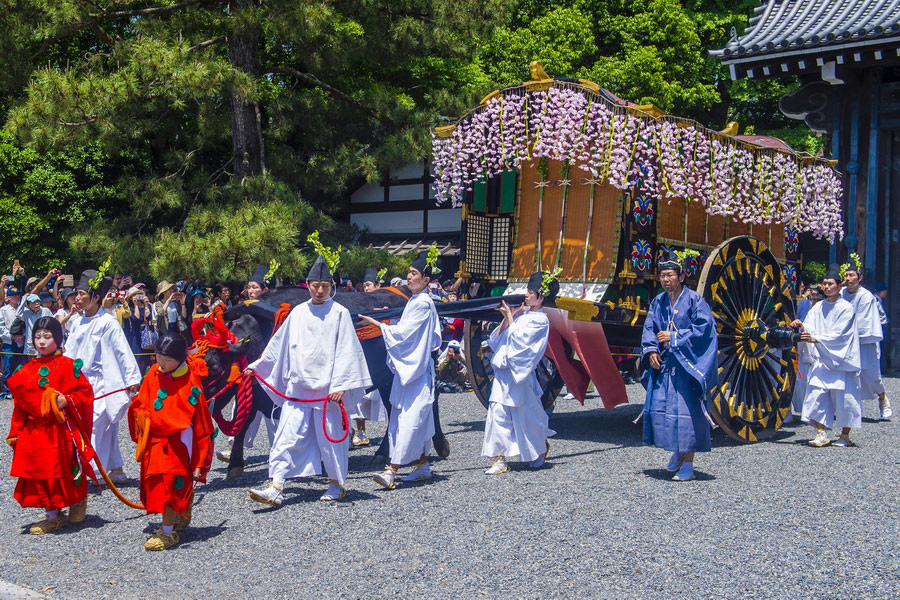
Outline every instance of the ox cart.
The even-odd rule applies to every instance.
[[[655,265],[663,250],[690,251],[686,267],[688,283],[699,291],[714,311],[719,339],[719,383],[711,400],[711,414],[726,433],[739,442],[750,443],[773,435],[788,412],[795,376],[794,298],[801,258],[800,233],[832,240],[841,235],[841,181],[830,162],[795,152],[775,138],[736,136],[737,130],[712,131],[690,120],[665,115],[653,106],[625,102],[590,81],[548,78],[539,63],[532,63],[532,81],[495,91],[455,124],[436,128],[433,135],[435,183],[437,200],[462,207],[463,231],[459,277],[520,295],[531,272],[560,270],[561,292],[554,309],[547,309],[552,333],[540,375],[546,408],[550,408],[563,385],[582,403],[592,381],[606,410],[628,401],[618,362],[639,354],[641,330],[650,300],[660,291]],[[475,394],[486,404],[492,379],[484,323],[468,320],[464,349]]]

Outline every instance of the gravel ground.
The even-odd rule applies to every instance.
[[[120,504],[110,493],[91,494],[86,522],[47,536],[23,535],[27,525],[41,517],[35,509],[22,510],[12,498],[14,478],[0,477],[0,578],[56,598],[132,598],[287,597],[358,598],[409,597],[486,597],[695,598],[900,598],[898,534],[898,465],[900,461],[900,419],[878,423],[875,402],[866,403],[864,428],[854,436],[859,448],[808,448],[809,426],[787,427],[771,442],[739,447],[717,432],[712,453],[698,457],[696,482],[675,483],[664,470],[667,453],[641,446],[640,425],[632,424],[643,398],[642,388],[629,385],[630,404],[606,412],[593,397],[582,408],[576,401],[561,401],[550,423],[557,432],[547,468],[533,473],[518,462],[510,474],[492,477],[481,474],[488,461],[479,457],[485,412],[471,394],[442,396],[442,420],[453,448],[449,459],[436,462],[434,480],[383,492],[369,478],[381,465],[369,464],[373,449],[351,450],[349,493],[345,501],[333,505],[315,501],[326,486],[324,478],[288,482],[285,506],[274,510],[249,501],[246,489],[266,480],[267,441],[262,434],[248,454],[248,470],[237,484],[225,484],[223,463],[215,463],[209,484],[198,491],[194,523],[174,550],[146,553],[141,544],[159,521]],[[888,393],[900,406],[900,379],[887,379]],[[7,472],[11,451],[0,450],[0,468]],[[0,421],[9,421],[11,403],[1,402]],[[133,456],[133,444],[123,435],[123,454]],[[384,424],[370,424],[370,435],[381,436]],[[126,472],[137,475],[137,464],[126,458]],[[138,490],[132,483],[124,493],[137,499]]]

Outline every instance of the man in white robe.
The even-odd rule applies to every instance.
[[[785,425],[793,423],[799,420],[802,413],[802,409],[806,394],[808,375],[808,364],[798,360],[798,371],[792,396],[791,407],[792,410],[788,412],[783,422]],[[810,309],[818,303],[823,296],[819,291],[817,286],[810,286],[808,294],[808,298],[803,299],[798,305],[797,312],[797,318],[802,322],[808,314]]]
[[[892,409],[886,395],[881,375],[880,360],[880,346],[883,336],[878,300],[871,292],[861,286],[862,278],[857,256],[852,253],[850,262],[842,266],[845,287],[841,293],[842,298],[848,301],[854,308],[856,315],[856,324],[859,336],[860,352],[860,381],[861,395],[862,399],[877,398],[879,402],[880,417],[888,421],[892,416]]]
[[[264,382],[261,386],[282,411],[269,455],[269,474],[272,481],[266,486],[249,491],[252,500],[277,506],[283,504],[283,488],[286,479],[319,475],[322,464],[329,479],[329,486],[320,501],[334,501],[342,499],[346,493],[345,485],[348,469],[349,440],[331,442],[344,436],[339,402],[353,403],[371,383],[364,356],[349,311],[332,300],[333,279],[329,268],[320,255],[311,269],[307,281],[311,299],[294,307],[283,324],[273,335],[259,359],[248,366],[245,375],[249,376],[251,371]],[[297,400],[313,400],[327,398],[325,402],[301,402]],[[323,409],[327,433],[323,428]],[[292,399],[287,400],[278,393]]]
[[[367,323],[381,328],[388,355],[388,366],[395,375],[390,394],[392,408],[388,430],[390,453],[390,463],[383,472],[374,476],[372,480],[387,489],[394,489],[397,471],[401,466],[416,461],[416,468],[403,481],[420,481],[430,479],[432,474],[427,458],[435,428],[432,406],[434,399],[435,371],[432,355],[441,346],[441,327],[434,303],[428,292],[434,265],[428,261],[427,252],[422,252],[408,269],[407,286],[413,295],[407,303],[398,322],[394,325],[381,323],[372,318],[360,315]]]
[[[375,389],[363,396],[359,403],[348,407],[348,415],[353,421],[355,425],[355,430],[350,444],[355,447],[366,446],[371,444],[366,432],[366,420],[375,421],[388,421],[388,415],[379,391]],[[370,292],[381,289],[381,279],[384,273],[378,271],[374,268],[370,267],[365,270],[363,278],[364,292]]]
[[[119,484],[124,483],[128,480],[123,469],[124,463],[119,446],[119,423],[126,413],[131,397],[138,392],[142,377],[135,357],[122,328],[115,317],[100,307],[113,282],[107,277],[98,280],[96,271],[88,270],[83,273],[77,287],[75,304],[78,314],[73,315],[67,325],[69,334],[65,344],[65,355],[82,362],[82,372],[92,385],[95,397],[92,442],[99,460],[104,466],[113,482]],[[105,394],[123,388],[129,388],[101,398]]]
[[[812,307],[804,321],[795,320],[791,326],[799,327],[802,333],[798,350],[800,361],[807,364],[807,390],[803,405],[802,420],[813,425],[817,434],[808,444],[815,447],[831,445],[842,447],[852,446],[849,435],[851,428],[861,428],[861,407],[859,378],[860,352],[855,313],[852,305],[840,297],[841,280],[837,267],[832,267],[822,280],[822,290],[827,298]],[[841,434],[833,441],[828,438],[828,430],[841,428]]]
[[[494,374],[484,436],[482,455],[496,459],[494,463],[485,473],[491,475],[510,472],[506,457],[520,455],[534,470],[545,465],[549,444],[547,437],[555,434],[548,426],[548,416],[542,405],[542,392],[537,380],[535,370],[545,352],[549,337],[549,319],[543,311],[544,297],[552,299],[558,294],[559,284],[555,281],[549,281],[544,285],[544,273],[539,272],[532,275],[528,283],[524,305],[514,310],[504,301],[499,309],[505,318],[492,333],[488,341],[493,354],[491,361]]]

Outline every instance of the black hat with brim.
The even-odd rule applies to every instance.
[[[321,255],[316,258],[306,278],[307,281],[323,281],[334,282],[334,276],[323,257]]]
[[[840,268],[837,264],[832,264],[827,270],[822,279],[832,279],[838,282],[842,282],[842,278],[840,274]]]
[[[547,273],[541,272],[535,272],[530,277],[527,284],[527,289],[535,292],[540,295],[543,285],[543,280]],[[548,291],[543,297],[548,300],[552,300],[556,298],[559,292],[560,286],[558,281],[555,279],[548,284]]]
[[[679,274],[681,274],[683,270],[683,266],[682,262],[678,257],[676,253],[671,251],[663,252],[658,263],[658,271],[669,270],[674,270]]]
[[[268,286],[265,280],[266,275],[268,270],[265,266],[259,265],[254,270],[249,280],[251,282],[255,282],[259,284],[262,288],[267,288]]]
[[[104,276],[95,289],[90,283],[92,279],[96,278],[97,274],[96,270],[84,270],[75,289],[78,291],[84,291],[104,297],[108,293],[112,286],[112,279]]]
[[[364,275],[362,281],[365,282],[371,282],[377,285],[378,283],[378,271],[374,268],[370,267],[365,270]]]
[[[432,269],[427,263],[428,251],[420,251],[416,259],[412,262],[410,266],[420,272],[425,277],[432,277]]]

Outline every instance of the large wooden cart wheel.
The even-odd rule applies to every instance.
[[[477,397],[484,407],[488,408],[491,388],[493,381],[493,371],[490,363],[491,352],[485,343],[496,323],[483,323],[466,319],[464,334],[464,352],[469,381]],[[542,390],[542,403],[545,410],[552,411],[556,398],[563,386],[563,381],[552,361],[546,355],[541,361],[536,370],[539,384]]]
[[[727,240],[709,254],[700,278],[698,291],[709,304],[715,316],[718,335],[719,384],[712,394],[711,413],[714,419],[730,437],[744,444],[768,438],[780,427],[789,409],[795,378],[794,364],[796,335],[789,326],[794,317],[794,308],[790,289],[774,256],[765,244],[752,237],[741,236]]]

